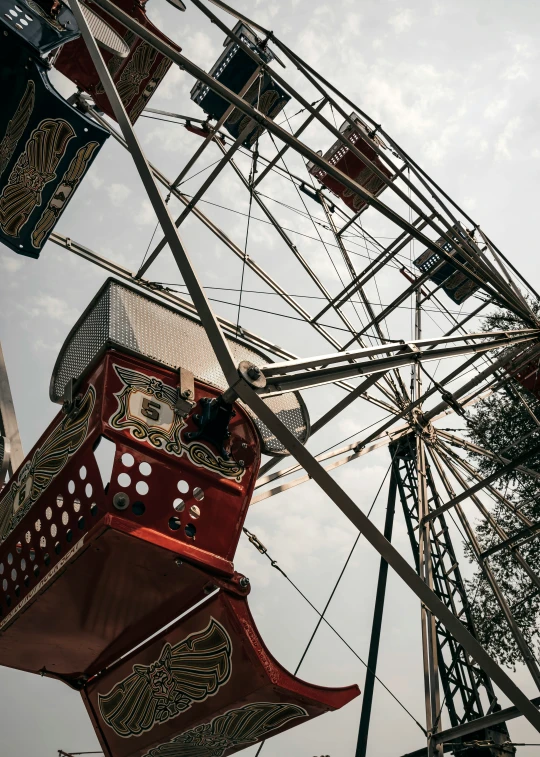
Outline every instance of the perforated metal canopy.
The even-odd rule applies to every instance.
[[[111,278],[107,280],[74,326],[61,349],[52,374],[50,389],[51,401],[62,403],[66,386],[71,379],[78,381],[109,347],[144,357],[164,366],[175,368],[183,367],[192,372],[196,378],[221,390],[227,389],[228,385],[203,327],[191,314],[168,306],[148,295]],[[294,435],[304,444],[309,435],[309,415],[301,397],[296,391],[265,399],[266,403]],[[227,336],[230,348],[237,362],[248,360],[259,366],[272,362],[265,354],[248,346],[241,340]],[[269,455],[284,455],[286,451],[283,446],[260,420],[254,417],[254,421],[261,437],[262,451]]]

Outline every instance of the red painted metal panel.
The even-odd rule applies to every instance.
[[[330,710],[338,709],[360,694],[358,687],[330,688],[311,685],[291,675],[273,658],[259,635],[245,597],[222,590],[123,660],[88,683],[82,694],[104,751],[107,757],[194,757],[198,755],[226,756]]]
[[[168,71],[172,63],[168,59],[107,14],[97,5],[90,1],[86,3],[89,8],[107,22],[119,34],[131,50],[125,59],[101,48],[101,52],[119,92],[120,96],[132,123],[135,122]],[[79,39],[63,46],[54,66],[83,90],[91,95],[97,106],[113,119],[115,117],[83,40]],[[147,17],[145,8],[147,0],[115,0],[116,5],[138,22],[180,52],[180,48],[164,35]]]
[[[174,371],[110,350],[96,365],[81,387],[78,413],[57,416],[2,493],[0,504],[0,527],[4,536],[0,549],[0,664],[35,672],[43,670],[72,680],[101,668],[160,628],[201,597],[209,581],[233,575],[233,557],[255,483],[260,460],[258,438],[251,419],[239,406],[230,425],[230,459],[225,461],[209,443],[186,440],[186,433],[197,429],[190,415],[185,421],[173,413],[177,376]],[[93,449],[104,435],[117,444],[109,483],[104,484]],[[195,400],[217,396],[217,390],[195,381]],[[155,421],[142,413],[144,399],[157,403],[160,417]],[[180,571],[176,559],[185,563]],[[208,575],[195,570],[203,566]]]
[[[323,157],[331,165],[337,168],[375,196],[379,195],[387,185],[385,181],[380,178],[343,144],[338,139]],[[314,176],[325,186],[342,199],[344,203],[356,213],[365,209],[368,205],[364,199],[343,185],[340,181],[329,175],[322,168],[310,163],[308,167],[309,172]],[[368,135],[367,126],[357,117],[353,113],[351,117],[357,122],[357,129],[347,125],[341,129],[344,137],[372,162],[376,165],[385,176],[392,180],[392,174],[382,162],[373,148],[361,138],[361,134]],[[371,142],[381,147],[382,143],[375,137],[370,137]]]

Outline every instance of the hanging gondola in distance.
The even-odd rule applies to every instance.
[[[439,254],[430,249],[426,249],[422,254],[413,261],[415,266],[424,273],[428,273],[439,266],[429,277],[436,285],[441,287],[447,296],[458,305],[463,303],[479,289],[478,284],[450,261],[446,261],[442,266],[443,257]],[[439,238],[435,243],[446,252],[454,257],[461,265],[468,266],[467,262],[459,250],[462,245],[461,240],[474,244],[466,230],[458,222],[452,226],[453,231],[449,232],[452,236],[455,246],[444,238]]]
[[[119,48],[101,50],[102,54],[126,111],[132,123],[136,121],[163,80],[172,65],[170,60],[115,19],[111,17],[98,5],[89,1],[84,7],[110,26],[123,45]],[[54,67],[72,81],[82,90],[91,96],[99,110],[116,120],[114,113],[85,44],[82,38],[64,46],[54,62]],[[151,23],[146,12],[147,0],[115,0],[115,4],[132,18],[179,52],[180,48]],[[184,10],[182,2],[172,4],[180,10]]]
[[[252,79],[252,82],[242,97],[246,102],[273,120],[291,98],[266,71],[257,75],[258,64],[239,45],[233,38],[227,38],[224,43],[225,49],[210,71],[211,76],[236,94],[240,94]],[[222,125],[236,139],[244,133],[243,145],[249,149],[264,132],[265,128],[235,108]],[[224,98],[212,91],[208,85],[200,81],[191,89],[191,99],[200,106],[209,117],[218,120],[226,113],[230,105]],[[265,41],[260,39],[244,22],[238,22],[233,31],[245,45],[255,52],[265,63],[269,63],[275,57]]]
[[[2,33],[2,45],[0,49],[0,83],[2,87],[4,105],[0,114],[0,240],[17,253],[37,259],[54,227],[108,136],[108,132],[67,102],[54,88],[49,80],[47,55],[54,55],[57,48],[76,39],[80,33],[74,16],[63,0],[16,0],[0,0],[0,29]]]
[[[387,177],[388,182],[381,178],[344,144],[338,139],[323,155],[321,150],[319,153],[330,165],[338,169],[373,195],[378,196],[383,192],[389,181],[393,181],[397,177],[383,163],[376,151],[371,145],[386,149],[386,145],[381,138],[374,134],[357,114],[352,113],[349,118],[356,125],[352,126],[347,120],[342,124],[339,130],[343,137],[347,140],[382,172]],[[363,212],[368,206],[367,201],[317,165],[311,162],[307,166],[307,171],[322,184],[336,195],[356,214]]]

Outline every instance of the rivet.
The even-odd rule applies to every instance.
[[[123,492],[119,492],[113,496],[113,504],[116,509],[120,510],[124,510],[128,508],[129,504],[129,498],[127,494]]]

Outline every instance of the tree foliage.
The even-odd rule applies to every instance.
[[[540,399],[511,378],[503,387],[473,408],[467,415],[469,439],[477,445],[510,460],[540,444]],[[527,573],[519,564],[512,549],[504,548],[487,559],[521,631],[531,650],[537,656],[540,649],[540,593]],[[523,659],[520,651],[484,571],[479,566],[468,587],[472,613],[480,641],[500,663],[513,667]],[[540,482],[534,476],[515,470],[500,478],[494,485],[520,514],[533,523],[540,523]],[[494,521],[509,537],[523,530],[527,526],[512,508],[497,502],[491,510]],[[540,576],[540,531],[536,536],[516,545],[535,573]],[[485,319],[484,328],[488,330],[519,328],[523,326],[514,315],[502,310]],[[501,535],[483,518],[476,526],[476,535],[483,551],[501,541]],[[501,462],[482,455],[469,453],[470,461],[484,477],[501,467]],[[540,452],[534,452],[524,465],[528,468],[540,473]],[[474,559],[470,546],[466,546],[470,560]],[[538,369],[540,398],[540,363]],[[501,379],[508,375],[501,371]]]

